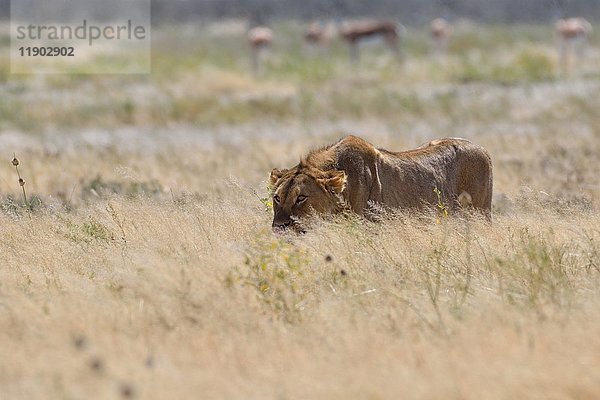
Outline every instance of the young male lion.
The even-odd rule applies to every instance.
[[[492,179],[492,164],[488,152],[483,148],[467,140],[458,138],[447,138],[433,141],[414,150],[399,152],[378,149],[360,137],[348,136],[334,144],[311,152],[295,166],[289,169],[274,169],[270,175],[270,184],[272,189],[274,216],[272,227],[278,230],[290,227],[298,229],[301,219],[312,214],[337,213],[348,209],[363,216],[371,204],[395,208],[421,210],[436,206],[441,199],[451,211],[461,207],[473,207],[491,221]]]

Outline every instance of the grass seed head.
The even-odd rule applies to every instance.
[[[131,398],[135,397],[135,391],[132,385],[128,384],[130,383],[123,382],[120,386],[120,393],[123,398]]]
[[[73,338],[73,345],[76,349],[81,350],[82,350],[87,347],[88,342],[86,337],[82,335],[78,335]]]
[[[97,373],[102,373],[104,369],[104,363],[102,359],[97,357],[93,357],[89,362],[89,368],[93,371]]]

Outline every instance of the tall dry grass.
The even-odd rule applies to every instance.
[[[33,143],[21,172],[35,191],[31,221],[20,207],[16,182],[14,198],[5,197],[0,223],[1,289],[0,387],[7,398],[115,397],[124,392],[143,398],[235,397],[240,398],[497,398],[520,397],[596,398],[597,391],[599,307],[600,243],[596,165],[598,146],[594,138],[480,135],[470,138],[486,144],[495,159],[496,193],[494,222],[390,214],[378,225],[351,217],[318,222],[305,236],[274,236],[270,230],[271,213],[259,199],[266,195],[265,174],[271,167],[292,164],[307,146],[299,139],[262,140],[250,136],[238,143],[207,149],[205,143],[145,150],[139,153],[127,148],[126,138],[121,145],[95,149],[72,139],[73,153],[46,154]],[[384,134],[364,137],[401,149],[407,141]],[[10,162],[2,170],[2,181],[10,179]],[[328,142],[328,138],[313,138],[315,145]]]
[[[257,81],[243,72],[244,62],[232,37],[222,39],[232,47],[202,47],[194,57],[158,58],[158,69],[150,79],[109,77],[40,77],[2,83],[0,147],[6,155],[0,174],[0,399],[86,398],[447,398],[466,399],[547,398],[595,399],[600,395],[600,233],[599,200],[600,118],[596,112],[600,89],[593,74],[567,79],[537,77],[536,60],[507,51],[513,44],[527,52],[531,45],[509,30],[493,27],[483,36],[466,33],[455,44],[448,71],[419,51],[421,38],[410,44],[414,58],[406,67],[407,75],[389,68],[382,53],[382,67],[356,71],[348,68],[341,48],[324,75],[315,76],[309,61],[302,65],[275,53],[268,74]],[[306,235],[272,235],[265,180],[271,168],[293,165],[309,149],[333,142],[344,133],[353,133],[390,150],[407,149],[441,136],[463,136],[487,147],[494,161],[494,222],[427,215],[388,214],[375,224],[351,216],[315,221]],[[11,158],[17,152],[32,214],[28,218]],[[489,54],[479,69],[477,52]],[[497,38],[504,44],[494,51],[489,44]],[[490,68],[496,54],[501,61],[499,69]],[[463,61],[460,49],[476,52]],[[314,78],[320,83],[298,91]],[[92,98],[100,88],[111,94]]]
[[[563,210],[529,200],[523,204],[536,209],[496,216],[493,226],[478,220],[430,219],[396,215],[377,225],[353,218],[318,223],[304,237],[275,237],[269,229],[270,216],[249,192],[232,187],[218,200],[195,201],[185,204],[142,199],[110,198],[67,214],[43,213],[30,220],[1,216],[2,295],[0,385],[6,398],[112,398],[126,385],[142,398],[220,398],[224,397],[251,398],[497,398],[520,397],[595,398],[598,394],[599,311],[600,239],[597,211],[564,214]]]

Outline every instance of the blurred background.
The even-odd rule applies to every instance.
[[[171,190],[201,194],[222,186],[221,178],[236,177],[249,187],[264,191],[265,176],[272,167],[294,163],[302,152],[350,133],[364,136],[379,146],[402,150],[442,136],[463,136],[489,147],[497,166],[497,192],[515,196],[527,184],[552,193],[593,201],[598,195],[597,181],[580,154],[595,148],[599,132],[600,29],[592,29],[600,15],[600,3],[593,0],[477,0],[307,0],[302,2],[287,0],[153,0],[152,5],[152,37],[151,74],[85,74],[93,66],[106,65],[128,70],[144,61],[144,52],[115,53],[109,47],[73,66],[64,74],[11,74],[8,56],[0,58],[0,144],[6,151],[32,154],[32,167],[46,171],[50,161],[61,173],[51,174],[37,173],[29,188],[43,198],[71,206],[88,197],[90,184],[104,183],[107,191],[120,193],[130,187],[121,167],[135,172],[135,190],[151,187],[152,196],[171,196]],[[75,13],[101,20],[114,18],[118,3],[107,1],[85,9],[54,7],[47,15]],[[0,9],[4,18],[0,28],[0,51],[7,56],[10,43],[7,0],[1,0]],[[19,188],[9,183],[12,170],[5,169],[0,193],[15,196]],[[79,160],[83,154],[97,162],[71,169],[64,159]],[[561,18],[584,17],[561,27]],[[568,172],[552,177],[553,171]],[[211,178],[201,177],[210,169]],[[169,154],[179,154],[174,162]]]
[[[374,0],[367,2],[359,0],[307,0],[301,2],[290,0],[151,0],[153,14],[157,23],[172,21],[194,21],[200,19],[239,18],[286,18],[301,19],[368,16],[401,18],[406,22],[421,23],[441,13],[468,18],[478,19],[487,22],[542,22],[554,17],[574,14],[597,19],[600,15],[600,6],[596,0],[534,0],[530,1],[510,0]],[[0,9],[4,18],[9,18],[10,0],[0,0]],[[97,7],[104,15],[110,15],[112,10],[111,1],[104,1]],[[112,0],[113,4],[119,2]]]

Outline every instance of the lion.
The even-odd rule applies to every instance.
[[[488,152],[482,147],[462,138],[446,138],[432,141],[413,150],[396,152],[376,148],[368,142],[356,136],[346,136],[334,144],[312,151],[295,166],[289,169],[273,169],[270,175],[270,183],[274,214],[272,228],[277,231],[291,228],[302,232],[301,221],[311,215],[333,214],[349,211],[368,218],[375,205],[387,209],[418,210],[422,211],[437,207],[442,202],[447,210],[451,212],[467,207],[479,211],[491,222],[492,181],[492,163]]]

